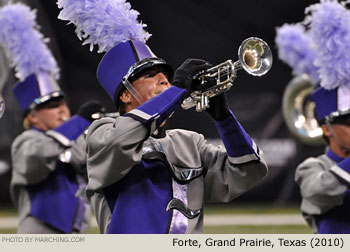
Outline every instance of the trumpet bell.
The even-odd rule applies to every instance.
[[[244,70],[250,74],[254,76],[261,76],[267,73],[270,69],[272,65],[272,53],[269,47],[266,42],[259,38],[255,37],[251,37],[244,40],[239,48],[238,53],[239,61]]]
[[[283,111],[283,115],[287,126],[290,131],[304,143],[310,145],[324,145],[325,143],[323,139],[323,132],[319,125],[315,116],[315,103],[312,101],[310,96],[313,90],[314,85],[312,83],[309,77],[305,74],[298,76],[294,77],[288,84],[283,95],[282,105]]]

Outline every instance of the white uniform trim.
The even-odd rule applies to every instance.
[[[254,160],[258,160],[258,159],[255,154],[249,154],[245,155],[241,157],[228,157],[229,161],[234,164],[239,164],[248,162]]]
[[[70,147],[71,145],[71,141],[66,137],[62,134],[61,134],[58,132],[53,130],[49,130],[51,131],[46,132],[47,135],[52,137],[58,141],[62,144],[67,147]]]
[[[346,181],[346,182],[350,184],[350,174],[348,173],[338,166],[333,166],[332,168],[331,166],[331,171],[342,179]]]
[[[129,112],[128,113],[135,115],[143,119],[148,121],[149,120],[155,115],[150,115],[142,111],[137,109],[134,109]]]
[[[254,141],[252,141],[253,145],[254,152],[255,152],[257,156],[258,154],[258,147]]]
[[[239,164],[248,162],[254,160],[258,160],[260,159],[256,156],[260,156],[258,154],[258,148],[255,142],[253,140],[253,148],[254,152],[253,154],[249,154],[239,157],[232,157],[228,156],[229,161],[234,164]]]

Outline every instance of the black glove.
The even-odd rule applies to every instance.
[[[193,80],[193,77],[198,73],[211,67],[212,65],[210,64],[206,61],[198,59],[187,59],[175,72],[172,84],[173,85],[187,90],[187,94],[188,93],[193,90],[200,84],[200,80]]]
[[[80,107],[77,114],[88,120],[91,122],[95,120],[91,117],[94,113],[103,112],[104,110],[104,109],[100,103],[98,101],[94,100],[89,100],[80,106]]]
[[[217,121],[221,121],[225,119],[230,115],[228,103],[227,105],[226,93],[222,93],[218,95],[209,99],[209,106],[210,107],[205,110],[213,119]],[[203,91],[207,90],[208,88],[213,86],[216,85],[216,79],[208,77],[209,78],[206,78],[204,83],[198,87],[198,90]]]

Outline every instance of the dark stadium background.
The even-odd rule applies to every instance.
[[[176,68],[187,58],[202,58],[215,65],[229,59],[236,61],[238,48],[245,38],[253,36],[260,37],[268,43],[273,53],[273,66],[269,73],[261,77],[252,77],[240,69],[234,85],[227,94],[230,107],[246,130],[255,140],[264,152],[270,170],[265,180],[252,190],[235,200],[232,204],[245,203],[264,203],[279,206],[298,203],[300,199],[298,189],[294,182],[294,172],[297,165],[308,156],[322,154],[324,147],[313,147],[302,144],[296,137],[290,134],[284,122],[281,107],[282,96],[286,85],[292,78],[290,68],[278,59],[274,41],[276,28],[285,23],[299,22],[303,19],[305,7],[318,1],[272,0],[250,0],[238,1],[220,0],[216,1],[208,0],[130,0],[132,8],[140,12],[139,20],[148,25],[147,30],[152,36],[147,43],[156,55],[165,59]],[[75,27],[57,19],[58,11],[55,0],[29,0],[24,2],[38,9],[38,22],[41,26],[41,32],[52,40],[49,45],[61,69],[60,85],[69,97],[69,106],[74,114],[81,104],[89,99],[98,99],[109,111],[113,111],[113,105],[106,93],[98,84],[95,73],[98,64],[103,55],[88,51],[90,46],[82,46],[74,32]],[[10,145],[15,136],[23,130],[21,112],[10,90],[16,81],[13,71],[7,67],[2,52],[0,58],[5,67],[0,68],[0,87],[6,101],[7,110],[0,122],[0,158],[1,162],[0,177],[0,208],[11,206],[9,195],[10,167],[10,149]],[[197,113],[192,109],[187,111],[178,111],[168,122],[167,128],[181,128],[194,130],[203,134],[214,144],[218,143],[216,130],[206,113]],[[1,0],[2,4],[8,1]]]

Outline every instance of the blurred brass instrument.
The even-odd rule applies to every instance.
[[[91,115],[91,118],[95,120],[97,120],[105,117],[116,118],[119,116],[119,112],[97,112],[99,113],[95,113]]]
[[[286,124],[290,131],[304,143],[310,145],[321,145],[325,143],[322,137],[323,133],[319,125],[315,116],[315,103],[312,101],[310,96],[314,88],[314,86],[309,76],[305,74],[294,77],[289,83],[284,91],[282,103],[283,110],[283,114]]]
[[[5,101],[2,96],[1,94],[0,97],[0,117],[1,119],[5,111]]]
[[[236,74],[239,69],[243,69],[250,74],[256,76],[261,76],[267,73],[270,69],[272,65],[272,54],[270,49],[266,42],[265,42],[259,38],[251,37],[244,40],[240,46],[238,52],[238,56],[239,60],[235,62],[229,60],[202,72],[196,75],[193,79],[199,79],[204,83],[206,77],[215,78],[217,82],[216,85],[211,87],[204,91],[193,91],[188,98],[183,101],[182,106],[183,109],[188,109],[196,105],[196,111],[201,112],[209,107],[209,99],[221,93],[228,91],[232,86],[237,74]]]

